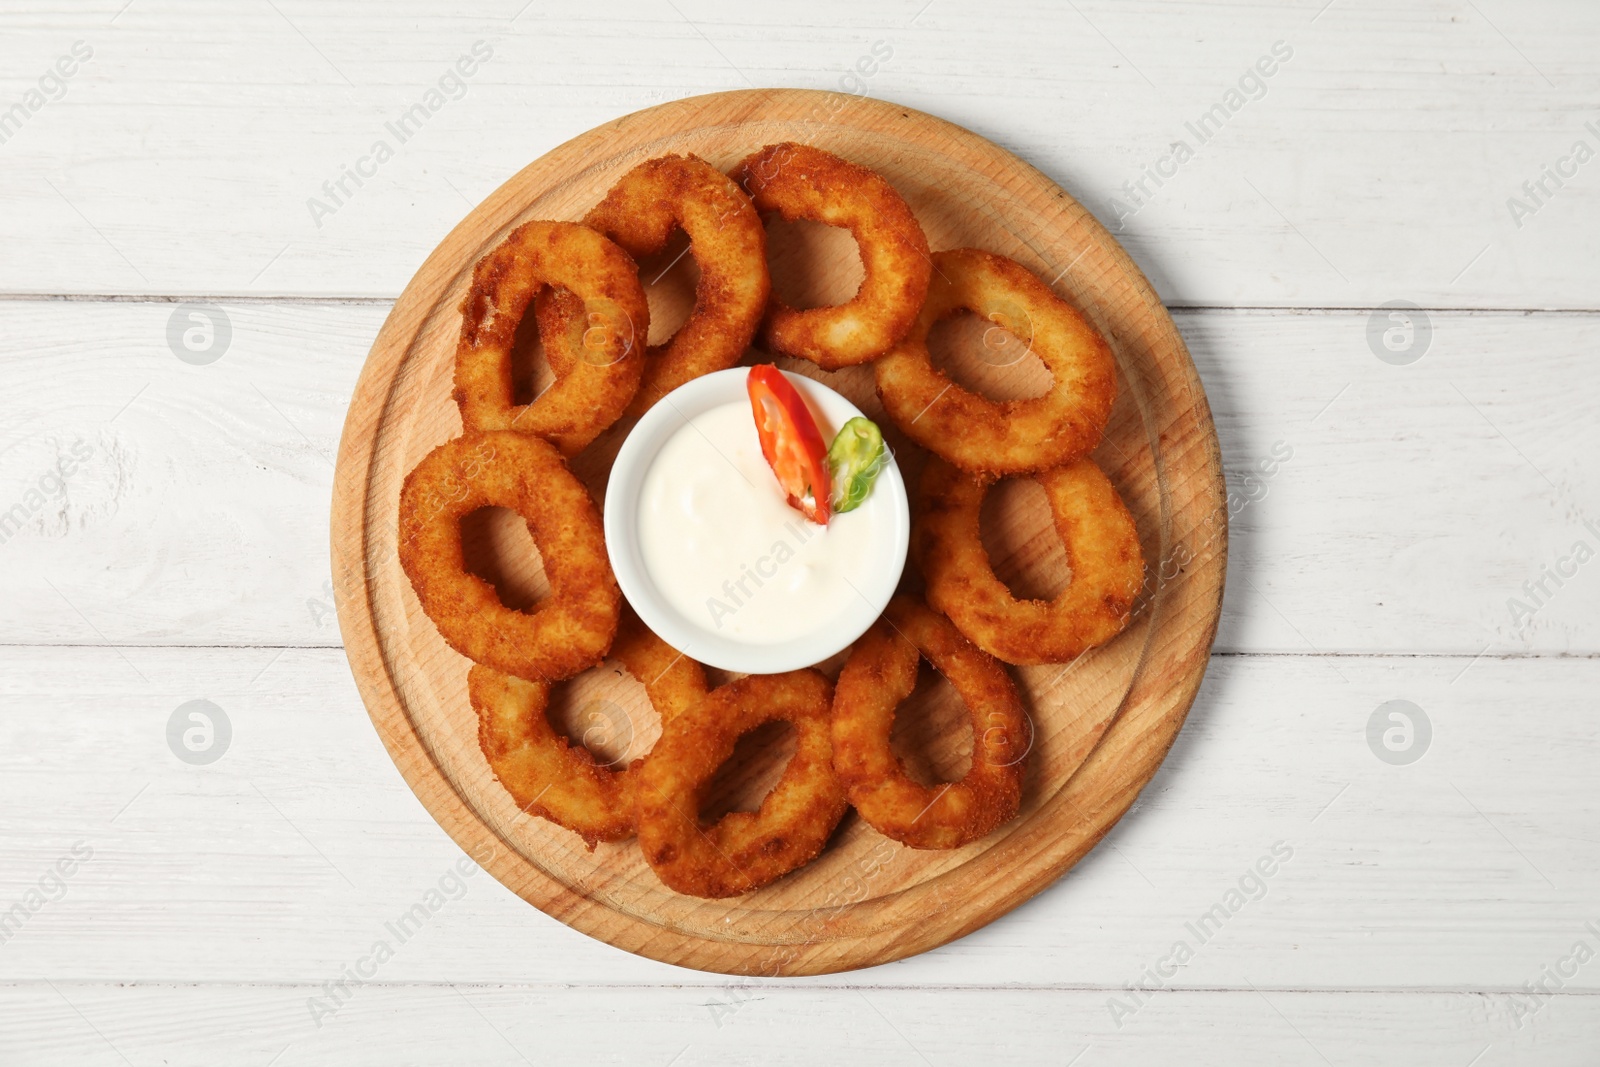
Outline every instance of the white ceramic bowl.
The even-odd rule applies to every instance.
[[[891,536],[881,539],[881,565],[871,568],[871,578],[841,612],[818,629],[781,644],[751,644],[733,639],[685,615],[664,598],[652,580],[640,550],[640,496],[646,475],[660,448],[695,416],[729,403],[749,403],[747,389],[748,367],[738,367],[699,377],[673,391],[649,409],[631,431],[615,459],[604,497],[604,529],[609,555],[620,589],[644,623],[671,645],[695,660],[729,671],[757,674],[779,673],[821,662],[852,644],[881,613],[895,591],[903,571],[909,543],[910,513],[904,481],[891,453],[871,490],[873,497],[882,495],[889,509]],[[838,392],[811,379],[784,372],[814,413],[826,441],[849,419],[864,414]]]

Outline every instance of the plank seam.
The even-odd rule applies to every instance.
[[[1397,659],[1445,661],[1462,660],[1516,661],[1521,660],[1564,660],[1587,661],[1600,659],[1600,651],[1580,652],[1473,653],[1466,652],[1321,650],[1312,652],[1224,650],[1212,649],[1211,658],[1230,659],[1262,658],[1319,660],[1338,659]],[[114,644],[95,642],[16,642],[0,641],[0,650],[94,649],[112,651],[176,650],[187,651],[210,650],[235,651],[344,651],[345,646],[333,644],[243,644],[211,643]]]
[[[398,296],[337,294],[143,293],[88,293],[0,292],[0,302],[25,303],[128,303],[175,304],[192,302],[209,303],[323,306],[393,306]],[[1165,308],[1172,313],[1239,314],[1259,313],[1278,314],[1352,314],[1373,311],[1376,305],[1210,305],[1167,303]],[[1556,316],[1592,317],[1600,314],[1600,308],[1437,305],[1417,308],[1431,314]]]
[[[462,989],[520,991],[716,991],[733,987],[815,992],[973,992],[978,993],[1067,992],[1127,994],[1127,986],[1066,983],[1038,984],[943,984],[799,983],[785,979],[780,987],[751,978],[729,977],[726,981],[695,983],[642,983],[612,982],[560,983],[519,983],[480,981],[362,981],[362,988],[396,990],[419,989]],[[1167,986],[1156,992],[1183,994],[1255,994],[1260,990],[1290,995],[1525,996],[1527,991],[1520,987],[1367,986],[1330,988],[1259,985]],[[0,980],[0,989],[29,990],[53,985],[84,989],[102,988],[199,989],[321,989],[325,983],[306,981],[214,981],[48,979]],[[1564,989],[1541,995],[1560,997],[1600,997],[1600,989],[1584,990]]]

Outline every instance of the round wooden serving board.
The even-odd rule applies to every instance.
[[[504,884],[549,915],[610,944],[672,964],[742,975],[811,975],[883,963],[936,947],[982,926],[1040,892],[1087,852],[1126,810],[1167,752],[1198,689],[1219,616],[1226,550],[1226,504],[1218,446],[1203,389],[1173,322],[1128,256],[1085,209],[1034,168],[967,130],[902,107],[835,93],[768,89],[694,97],[627,116],[556,148],[512,178],[460,223],[416,273],[379,334],[355,389],[341,444],[333,498],[332,549],[340,624],[355,677],[378,732],[412,789],[450,835]],[[952,852],[915,851],[884,838],[851,812],[817,861],[758,892],[719,902],[679,896],[659,884],[631,840],[586,850],[574,834],[521,812],[495,779],[478,747],[476,718],[465,693],[469,662],[446,646],[421,610],[395,555],[396,504],[403,477],[430,449],[462,432],[450,391],[459,309],[474,263],[517,225],[531,219],[578,220],[630,166],[667,152],[694,153],[725,170],[765,143],[808,142],[875,169],[893,183],[917,213],[933,249],[973,246],[1016,258],[1095,322],[1119,360],[1120,393],[1099,461],[1119,488],[1140,528],[1149,579],[1132,623],[1118,639],[1071,664],[1013,669],[1035,727],[1021,816],[982,840]],[[1021,596],[1053,596],[1070,578],[1040,490],[1030,481],[1001,482],[985,507],[985,537],[999,573]],[[554,718],[604,759],[629,760],[647,751],[660,729],[639,684],[609,662],[564,686]],[[862,270],[847,232],[775,222],[769,227],[774,285],[793,300],[835,304],[852,293]],[[956,378],[996,398],[1036,394],[1049,377],[1019,341],[966,316],[935,332],[935,355]],[[912,772],[934,782],[964,774],[973,740],[949,686],[924,666],[926,680],[898,714],[895,743]],[[532,603],[544,586],[537,552],[514,516],[487,510],[463,524],[471,562],[513,607]],[[789,737],[760,730],[745,740],[714,788],[706,814],[753,806],[781,768]],[[652,342],[676,327],[692,302],[693,256],[672,261],[682,244],[642,268],[652,304]],[[915,485],[922,455],[886,425],[866,367],[830,374],[783,359],[780,365],[826,380],[883,424],[910,485]],[[626,425],[616,426],[572,463],[598,499]],[[529,337],[525,391],[548,378]],[[916,592],[920,580],[909,567],[903,587]],[[842,656],[820,666],[836,676]]]

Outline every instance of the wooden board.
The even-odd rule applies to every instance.
[[[381,330],[359,380],[345,426],[334,483],[333,568],[341,628],[357,683],[380,735],[414,792],[457,842],[521,897],[581,931],[633,952],[680,965],[740,974],[818,974],[885,962],[939,945],[983,925],[1039,892],[1093,846],[1132,802],[1170,747],[1199,685],[1219,615],[1226,546],[1226,504],[1215,433],[1202,389],[1177,331],[1146,281],[1102,227],[1045,176],[973,133],[908,109],[838,94],[774,90],[715,94],[642,111],[576,138],[528,166],[471,213],[423,264]],[[458,309],[473,263],[516,225],[533,218],[576,219],[628,166],[669,151],[694,152],[725,168],[762,144],[788,139],[812,143],[879,170],[907,197],[936,249],[972,245],[1010,256],[1037,272],[1096,323],[1116,350],[1121,390],[1100,459],[1136,515],[1152,580],[1128,631],[1071,665],[1017,670],[1036,728],[1022,816],[983,840],[951,853],[918,853],[887,841],[851,814],[819,861],[774,885],[736,900],[709,902],[675,895],[657,883],[630,841],[586,852],[572,834],[518,812],[477,749],[475,719],[465,697],[466,660],[446,647],[420,609],[395,558],[395,513],[401,479],[429,449],[461,432],[449,391]],[[1001,576],[1025,595],[1047,595],[1069,579],[1039,494],[1023,481],[997,491],[985,530]],[[805,226],[773,228],[773,273],[780,293],[830,303],[850,292],[861,269],[846,236]],[[657,730],[637,684],[608,664],[567,687],[567,727],[611,732],[610,757],[646,752]],[[912,766],[931,776],[959,776],[971,745],[944,683],[931,679],[901,711],[896,742]],[[1001,339],[957,322],[934,346],[954,375],[997,397],[1036,392],[1043,366]],[[469,556],[511,604],[536,598],[543,583],[535,553],[509,517],[490,513],[469,527]],[[742,749],[722,778],[716,804],[745,807],[757,799],[784,757],[782,736]],[[682,319],[693,264],[664,260],[640,265],[651,290],[653,341]],[[619,425],[573,464],[600,499],[607,466],[628,427]],[[865,369],[831,375],[785,362],[823,378],[874,416],[881,414]],[[911,479],[917,474],[916,452],[890,437]]]

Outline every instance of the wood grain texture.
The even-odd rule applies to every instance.
[[[1226,550],[1226,511],[1219,457],[1202,388],[1173,324],[1132,263],[1093,219],[1043,176],[974,134],[905,109],[829,94],[776,90],[720,94],[652,109],[611,122],[530,164],[486,201],[430,256],[385,323],[356,388],[341,445],[332,516],[335,589],[347,652],[375,724],[407,779],[448,832],[515,892],[562,921],[619,947],[673,963],[733,973],[776,975],[823,973],[901,958],[959,937],[1030,898],[1084,854],[1129,805],[1169,748],[1199,684],[1218,616]],[[460,431],[450,394],[459,308],[472,265],[514,226],[530,218],[576,218],[634,163],[671,151],[693,152],[726,169],[760,146],[785,139],[814,144],[876,169],[892,181],[918,214],[933,248],[976,246],[1012,256],[1046,279],[1093,320],[1114,347],[1119,367],[1119,404],[1099,457],[1140,523],[1151,579],[1133,624],[1116,641],[1072,663],[1017,672],[1035,723],[1029,785],[1019,819],[981,841],[945,854],[890,848],[862,822],[850,821],[818,861],[802,873],[733,901],[712,902],[677,896],[660,887],[630,843],[585,852],[568,832],[523,815],[494,779],[477,746],[477,724],[464,695],[465,660],[444,645],[396,563],[394,517],[401,478],[434,446]],[[601,497],[608,454],[628,429],[620,424],[573,465]],[[811,277],[841,277],[853,248],[795,250]],[[865,368],[827,380],[883,423]]]
[[[825,1],[770,9],[705,0],[507,3],[110,0],[88,5],[14,5],[0,16],[0,105],[10,105],[78,38],[93,44],[95,59],[1,148],[0,507],[10,507],[80,437],[96,458],[0,552],[0,907],[10,906],[75,839],[93,841],[99,859],[0,953],[0,1060],[8,1064],[299,1063],[964,1063],[998,1054],[1015,1063],[1150,1063],[1588,1064],[1596,1047],[1594,963],[1520,1027],[1510,999],[1600,919],[1595,793],[1600,581],[1588,566],[1521,627],[1506,602],[1567,550],[1599,508],[1592,315],[1497,310],[1598,307],[1595,162],[1519,229],[1505,204],[1595,120],[1600,7],[1562,0],[1319,1]],[[319,1030],[305,1006],[461,856],[402,781],[363,712],[331,618],[326,512],[340,424],[366,349],[407,278],[464,213],[528,160],[615,116],[670,99],[754,84],[857,91],[947,117],[1022,156],[1113,226],[1110,202],[1278,38],[1296,56],[1117,236],[1169,306],[1204,380],[1234,493],[1278,441],[1295,453],[1233,522],[1219,650],[1175,749],[1132,811],[1052,889],[969,937],[885,967],[816,979],[728,982],[616,951],[540,914],[482,873],[348,1006]],[[1273,886],[1119,1031],[1105,1009],[1273,840],[1297,850]],[[319,229],[306,205],[479,38],[496,58]],[[228,357],[205,368],[178,363],[164,340],[170,301],[220,295],[238,333]],[[1397,296],[1429,307],[1437,347],[1410,368],[1381,365],[1366,347],[1367,308]],[[199,695],[217,699],[235,719],[234,748],[208,768],[179,764],[161,736],[173,707]],[[1414,699],[1435,719],[1434,749],[1410,768],[1380,765],[1361,734],[1377,703]],[[850,74],[880,40],[895,53],[868,77]]]
[[[564,1064],[811,1066],[821,1062],[858,1062],[900,1067],[970,1063],[1004,1053],[1007,1063],[1058,1067],[1078,1056],[1082,1064],[1145,1066],[1154,1061],[1230,1067],[1325,1067],[1329,1063],[1404,1064],[1411,1067],[1536,1063],[1543,1067],[1587,1067],[1600,1034],[1600,997],[1558,995],[1539,1014],[1519,1024],[1508,999],[1438,991],[1411,994],[1223,991],[1161,993],[1118,1028],[1106,1007],[1110,992],[1082,990],[825,990],[760,986],[578,989],[463,984],[428,987],[380,984],[359,989],[317,1029],[306,1006],[327,996],[319,986],[190,987],[141,984],[125,987],[64,983],[0,987],[0,1049],[12,1064],[161,1062],[178,1067],[234,1062],[304,1065],[476,1064],[493,1065]]]
[[[1215,649],[1226,652],[1567,655],[1600,654],[1600,570],[1583,569],[1529,619],[1514,618],[1506,602],[1569,550],[1600,511],[1599,425],[1591,418],[1587,399],[1600,393],[1590,315],[1434,312],[1432,348],[1419,362],[1402,368],[1379,362],[1367,345],[1368,313],[1178,310],[1173,316],[1207,388],[1232,499],[1228,585]],[[326,535],[334,455],[357,373],[390,305],[222,302],[235,336],[227,354],[207,367],[182,364],[167,347],[166,327],[178,304],[160,302],[0,301],[0,353],[11,388],[0,392],[0,509],[11,507],[81,438],[95,454],[23,528],[0,544],[10,610],[0,614],[2,643],[336,647]],[[1289,456],[1263,476],[1275,452]]]
[[[819,0],[802,10],[629,0],[600,7],[571,0],[459,10],[417,0],[363,0],[331,6],[288,0],[273,5],[141,0],[57,11],[36,6],[7,13],[0,53],[8,93],[18,96],[78,38],[95,47],[95,58],[4,147],[7,179],[0,188],[10,240],[53,253],[0,260],[0,291],[16,292],[396,295],[424,256],[471,206],[527,161],[609,118],[670,99],[758,84],[857,92],[947,117],[1022,155],[1113,227],[1124,184],[1143,179],[1155,195],[1117,234],[1169,305],[1372,306],[1398,296],[1432,307],[1597,308],[1600,246],[1594,239],[1600,184],[1587,166],[1520,228],[1505,203],[1567,151],[1594,118],[1600,14],[1586,3],[1439,0],[1306,2],[1155,0],[1137,5],[1010,0],[974,9],[950,2]],[[494,47],[494,57],[404,144],[386,130],[479,39]],[[1278,40],[1295,53],[1203,147],[1188,130]],[[348,178],[335,214],[314,219],[307,205],[384,138],[397,152],[358,188]],[[1159,190],[1143,176],[1181,138],[1198,150]],[[856,68],[880,41],[893,53],[864,77]]]
[[[972,935],[894,964],[808,980],[833,987],[1122,989],[1184,938],[1198,951],[1167,983],[1178,989],[1515,991],[1563,956],[1600,916],[1600,847],[1593,832],[1600,808],[1591,780],[1600,755],[1600,658],[1482,659],[1464,673],[1466,657],[1215,656],[1183,732],[1138,802],[1097,847],[1045,893]],[[0,947],[0,980],[322,985],[355,963],[465,855],[410,792],[373,730],[340,650],[63,648],[0,648],[0,899],[8,908],[78,839],[96,850],[63,898],[50,904]],[[381,972],[381,982],[575,986],[599,997],[607,987],[718,986],[727,980],[619,952],[540,913],[477,869]],[[174,759],[163,736],[171,711],[197,696],[215,701],[233,721],[233,744],[220,761],[198,768]],[[1376,707],[1396,697],[1415,701],[1434,721],[1433,745],[1420,763],[1386,766],[1369,751],[1364,728]],[[1295,853],[1255,899],[1202,947],[1188,930],[1278,841]],[[1565,981],[1568,991],[1600,993],[1600,972],[1591,963]],[[780,991],[796,980],[772,979],[760,987]]]

